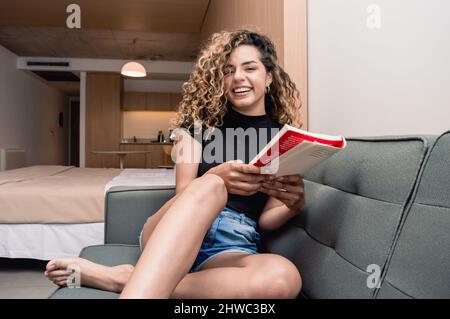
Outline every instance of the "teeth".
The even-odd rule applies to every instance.
[[[235,91],[233,92],[237,93],[241,93],[250,91],[250,89],[248,88],[238,88],[233,90]]]

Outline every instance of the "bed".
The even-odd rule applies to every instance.
[[[28,258],[44,260],[55,258],[77,256],[82,248],[91,245],[104,244],[104,211],[105,193],[111,187],[123,185],[156,185],[163,184],[174,185],[175,181],[174,170],[146,170],[95,168],[80,168],[72,166],[46,165],[39,165],[0,172],[0,257],[13,258]]]

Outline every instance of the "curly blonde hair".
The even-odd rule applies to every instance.
[[[298,127],[302,126],[299,110],[301,106],[300,94],[295,85],[291,80],[289,76],[278,63],[277,55],[274,44],[268,37],[248,30],[240,30],[235,32],[223,31],[212,35],[203,48],[188,81],[183,84],[184,93],[176,115],[172,122],[172,128],[183,127],[191,129],[196,121],[202,121],[204,129],[212,128],[223,124],[222,120],[227,110],[228,101],[225,94],[225,79],[226,72],[225,67],[233,50],[241,45],[254,45],[260,53],[262,63],[268,72],[272,72],[272,80],[269,93],[272,115],[281,124],[288,124]]]

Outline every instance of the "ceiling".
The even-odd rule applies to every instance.
[[[193,61],[200,43],[200,33],[204,18],[208,8],[209,0],[77,0],[81,14],[81,29],[70,29],[66,27],[66,20],[70,13],[66,13],[66,7],[74,0],[1,0],[0,5],[0,44],[20,56],[38,56],[82,58],[147,59]]]
[[[164,60],[173,61],[194,61],[200,45],[200,33],[210,0],[54,0],[0,0],[0,44],[19,56],[62,57],[75,58],[126,59]],[[81,29],[69,29],[66,25],[66,20],[70,14],[66,12],[66,7],[72,3],[79,4],[81,12]],[[157,74],[154,78],[172,80],[174,75]]]
[[[22,56],[60,57],[77,58],[124,59],[168,60],[175,61],[193,61],[197,53],[201,36],[197,33],[171,33],[101,29],[71,29],[52,27],[40,27],[0,26],[0,44],[16,54]],[[136,39],[135,45],[132,42]]]
[[[178,32],[199,33],[209,4],[209,0],[79,0],[1,0],[0,5],[0,25],[43,27],[66,27],[66,20],[69,15],[66,11],[67,6],[72,3],[79,4],[81,12],[81,29],[104,29],[133,30],[155,32]]]

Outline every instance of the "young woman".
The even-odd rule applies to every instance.
[[[257,252],[260,233],[276,229],[301,212],[305,204],[303,180],[296,175],[279,178],[260,174],[259,168],[245,163],[252,159],[251,147],[269,139],[283,124],[301,126],[299,117],[300,99],[294,84],[279,65],[273,43],[263,35],[245,30],[234,32],[215,33],[201,52],[194,70],[184,86],[184,94],[175,121],[176,126],[186,128],[179,133],[176,146],[179,153],[189,154],[193,157],[176,162],[176,195],[148,220],[143,228],[140,239],[142,253],[135,267],[128,265],[105,267],[80,258],[56,259],[49,262],[45,274],[60,287],[66,285],[69,274],[66,270],[68,265],[76,264],[80,267],[82,285],[119,292],[123,298],[296,298],[301,288],[301,278],[295,264],[280,255]],[[234,134],[238,129],[254,131],[256,138],[238,139],[236,147],[229,147],[235,140]],[[200,127],[216,138],[207,140],[196,138],[196,121],[201,121]],[[214,143],[218,147],[207,156],[206,151]],[[240,145],[244,155],[237,156]]]

